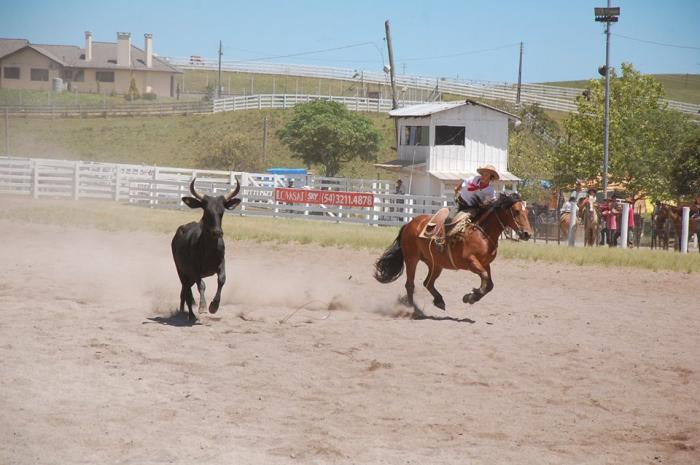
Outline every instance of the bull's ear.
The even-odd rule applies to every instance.
[[[191,208],[201,208],[202,206],[201,202],[199,200],[192,197],[182,197],[182,201],[188,206]]]
[[[229,209],[230,210],[235,209],[235,207],[239,205],[241,201],[241,199],[237,198],[232,198],[232,199],[228,201],[224,204],[225,208]]]

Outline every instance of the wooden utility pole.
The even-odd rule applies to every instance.
[[[395,72],[393,56],[393,50],[390,29],[390,25],[389,20],[385,20],[385,26],[386,38],[388,51],[389,65],[390,80],[392,93],[392,109],[397,109],[398,105],[395,82]]]
[[[516,98],[516,104],[520,104],[521,94],[521,89],[522,71],[523,49],[523,42],[520,42],[519,64],[518,77],[517,91]]]
[[[263,163],[267,162],[266,161],[267,144],[268,134],[268,118],[269,117],[265,116],[263,122],[263,147],[262,145],[263,153]]]
[[[390,79],[392,95],[392,109],[397,109],[398,105],[395,82],[395,77],[393,55],[393,50],[390,31],[390,25],[389,20],[385,20],[385,29],[387,46],[388,50]],[[394,117],[395,131],[395,143],[398,150],[399,143],[399,130],[398,119]]]

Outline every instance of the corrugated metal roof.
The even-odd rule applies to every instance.
[[[479,173],[473,172],[454,172],[434,171],[430,171],[429,174],[441,180],[446,181],[455,181],[477,175]],[[507,171],[499,171],[500,179],[502,181],[520,181],[521,179],[511,173]]]
[[[28,46],[51,59],[67,67],[98,69],[126,69],[182,73],[181,71],[153,54],[153,64],[152,68],[147,68],[145,62],[145,52],[137,47],[131,45],[131,66],[120,66],[116,65],[118,44],[109,42],[93,42],[92,49],[92,61],[85,62],[85,49],[75,46],[63,45],[31,44],[27,41],[22,39],[0,39],[0,57],[8,55]]]
[[[459,101],[461,102],[435,102],[420,104],[402,108],[391,110],[388,115],[392,116],[415,117],[426,116],[460,106],[464,105],[466,103]]]
[[[465,101],[451,102],[435,102],[420,104],[389,111],[389,115],[393,117],[421,117],[467,105],[475,105],[506,115],[509,119],[519,120],[518,116],[492,106],[470,99],[466,99]]]
[[[374,164],[374,166],[378,168],[391,169],[397,170],[407,168],[415,169],[425,166],[425,162],[421,162],[413,164],[410,160],[392,160],[387,162]]]

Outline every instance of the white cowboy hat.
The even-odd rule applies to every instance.
[[[486,165],[477,169],[477,172],[482,175],[489,174],[491,174],[492,178],[496,180],[500,179],[500,176],[496,169],[493,165]]]

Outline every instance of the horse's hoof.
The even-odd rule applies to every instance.
[[[219,301],[212,301],[210,304],[209,308],[209,312],[212,314],[214,314],[218,311],[219,307]]]
[[[475,294],[471,293],[467,294],[466,293],[463,297],[463,302],[471,305],[474,304],[477,300],[475,296]]]
[[[436,307],[444,311],[446,307],[444,300],[434,300],[433,302]]]

